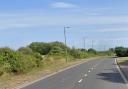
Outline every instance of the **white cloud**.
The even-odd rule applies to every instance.
[[[53,8],[76,8],[77,6],[77,5],[69,3],[61,2],[55,2],[57,3],[52,3],[50,6]]]

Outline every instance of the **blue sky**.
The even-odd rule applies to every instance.
[[[128,46],[128,4],[127,6],[128,0],[0,0],[0,47],[5,47],[7,46],[16,49],[22,46],[25,46],[29,44],[34,41],[42,41],[46,42],[57,41],[64,41],[63,31],[63,27],[66,26],[70,26],[71,28],[67,30],[67,42],[70,47],[74,46],[82,48],[83,46],[83,38],[86,38],[86,48],[90,48],[92,45],[92,39],[94,42],[94,47],[97,49],[102,50],[105,48],[113,47],[118,46]]]

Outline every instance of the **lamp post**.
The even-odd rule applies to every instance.
[[[67,46],[67,39],[66,32],[66,28],[69,29],[67,28],[71,28],[69,27],[64,27],[64,36],[65,42],[65,46]],[[66,64],[68,61],[68,55],[67,48],[65,48],[65,53],[66,59],[65,57]]]
[[[85,37],[83,37],[83,38],[84,50],[86,49],[85,44],[86,40],[85,42]]]
[[[94,49],[94,40],[92,40],[92,49]]]

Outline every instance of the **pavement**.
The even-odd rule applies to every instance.
[[[81,64],[63,71],[51,76],[44,79],[40,80],[25,87],[20,89],[128,89],[128,88],[125,83],[119,71],[115,62],[115,58],[109,57],[105,58],[101,58],[94,60],[92,60],[86,63]]]

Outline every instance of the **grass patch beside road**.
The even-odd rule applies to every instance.
[[[128,62],[128,57],[121,57],[117,60],[118,64],[121,64],[119,65],[126,63],[124,62]]]

